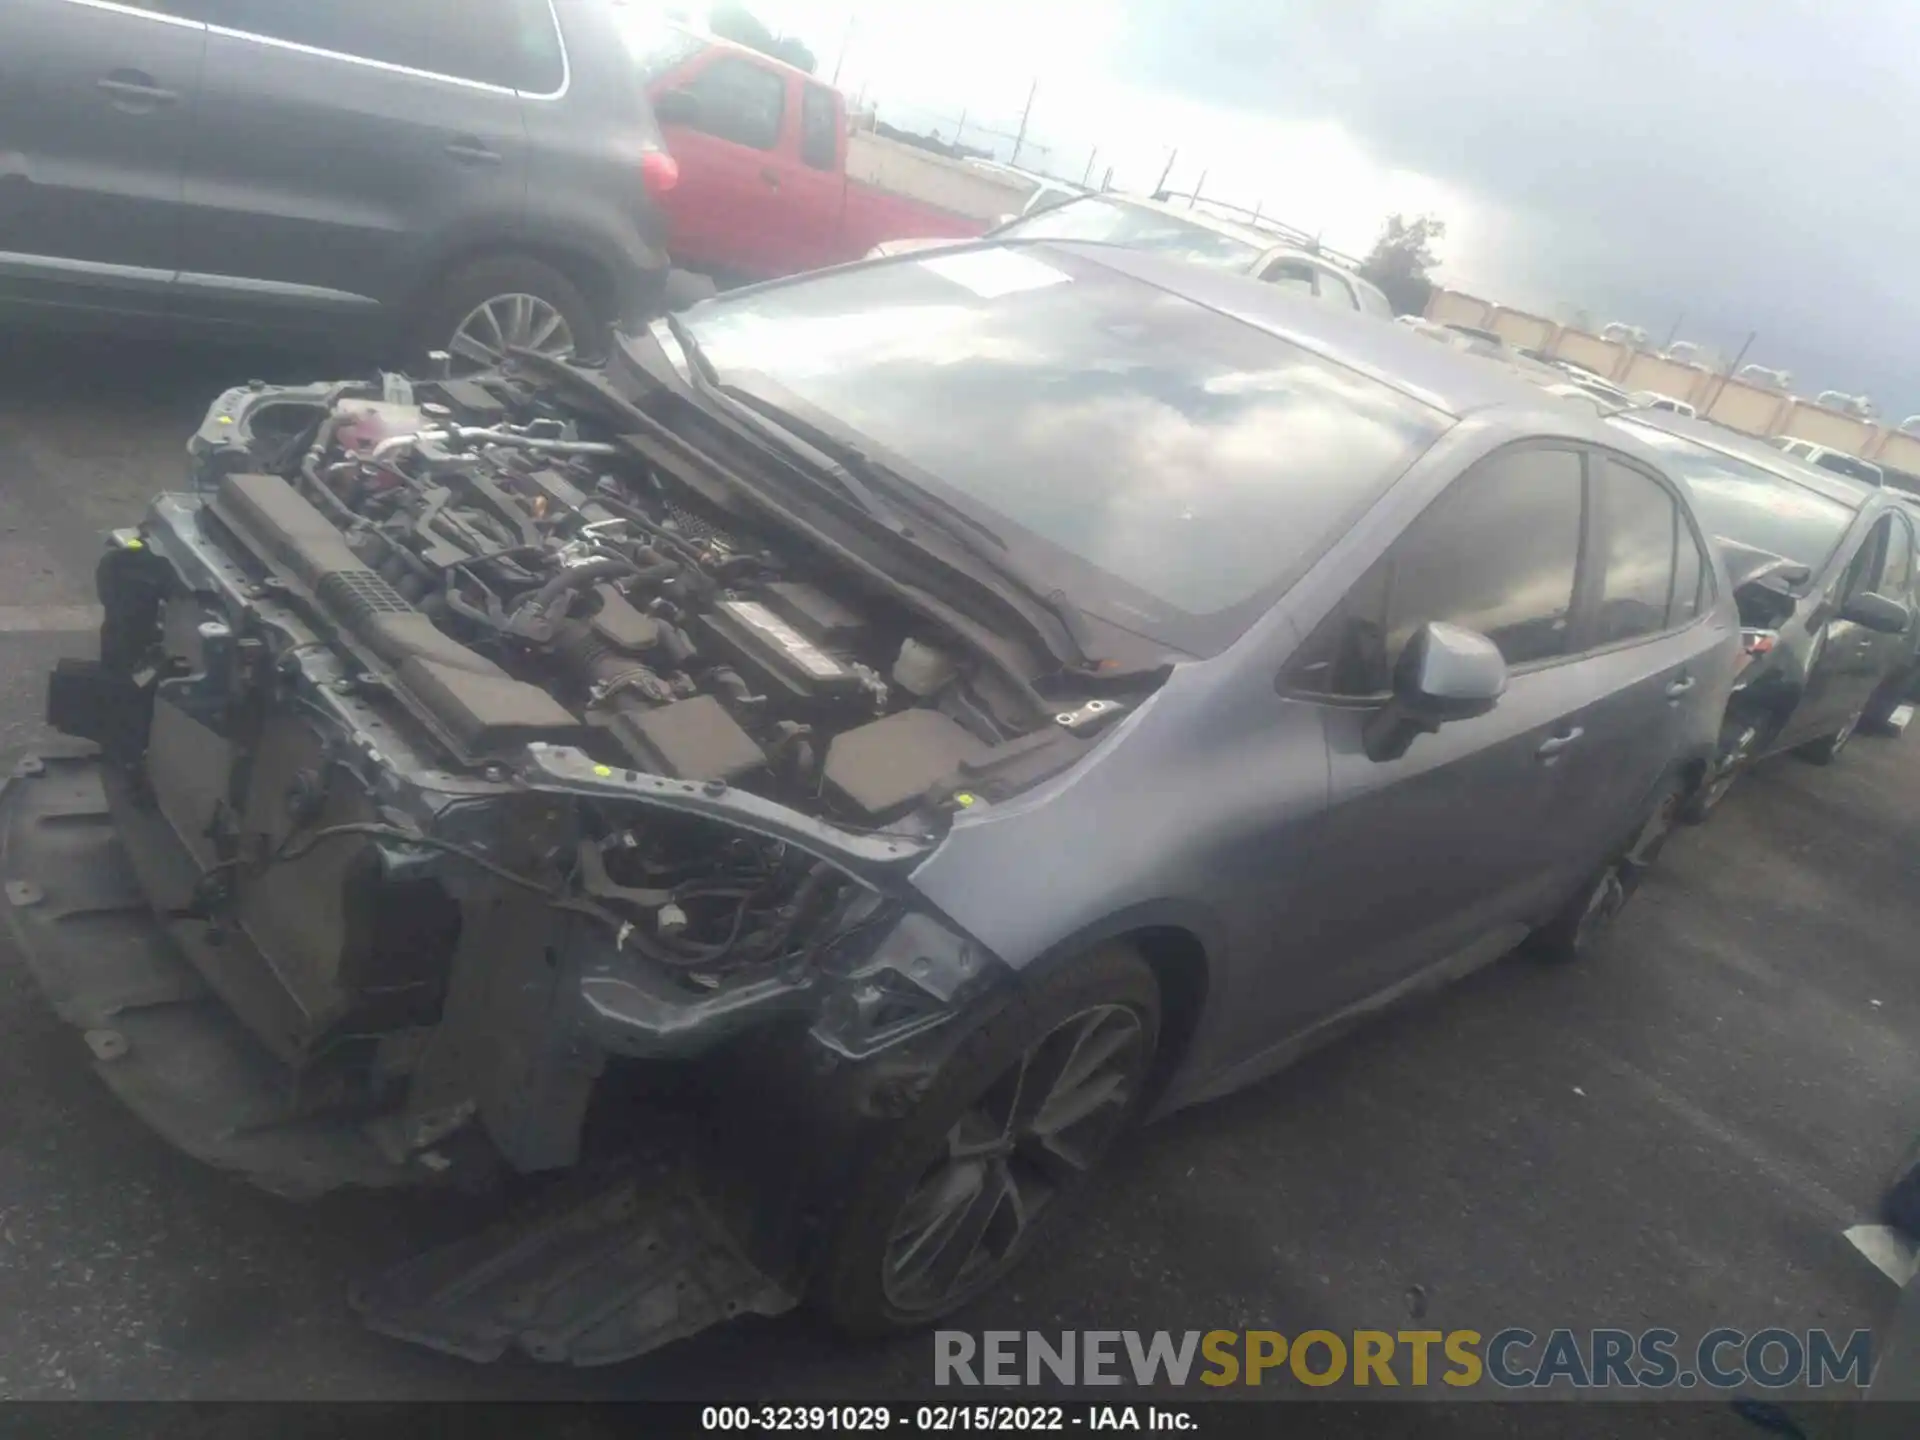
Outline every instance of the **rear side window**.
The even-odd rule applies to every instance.
[[[1678,509],[1666,488],[1648,476],[1608,459],[1598,466],[1595,497],[1597,513],[1605,538],[1600,598],[1591,642],[1598,647],[1657,633],[1666,629],[1675,576],[1676,541],[1692,546],[1692,536],[1683,532]]]
[[[839,152],[838,108],[833,93],[819,86],[808,84],[802,90],[802,161],[810,167],[823,170],[833,170],[837,164]]]
[[[443,0],[427,9],[438,11],[430,35],[430,59],[427,67],[435,73],[521,91],[532,95],[549,95],[559,90],[566,74],[563,56],[549,0]]]
[[[780,75],[739,56],[723,55],[704,68],[683,88],[700,102],[698,118],[691,128],[755,149],[773,150],[779,142],[786,99],[786,80]]]
[[[1581,460],[1572,452],[1527,447],[1494,455],[1461,477],[1409,526],[1384,557],[1369,570],[1304,647],[1294,688],[1336,696],[1378,696],[1390,690],[1392,668],[1418,627],[1434,621],[1462,625],[1489,636],[1512,666],[1537,663],[1567,654],[1585,510]]]
[[[253,35],[295,43],[360,58],[425,70],[431,67],[432,6],[393,0],[305,0],[297,4],[282,0],[211,0],[208,18],[215,23]]]
[[[1709,568],[1700,548],[1700,543],[1683,517],[1677,515],[1677,544],[1674,587],[1668,624],[1676,627],[1688,623],[1703,611],[1706,595],[1706,578]]]

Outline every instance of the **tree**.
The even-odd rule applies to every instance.
[[[1409,220],[1399,213],[1389,216],[1378,240],[1362,264],[1360,273],[1386,294],[1397,314],[1423,314],[1435,287],[1429,273],[1437,261],[1431,243],[1446,235],[1445,221],[1424,214]]]
[[[742,4],[726,3],[715,7],[709,12],[708,23],[714,34],[761,52],[813,74],[817,61],[809,48],[797,38],[778,36],[762,21]]]

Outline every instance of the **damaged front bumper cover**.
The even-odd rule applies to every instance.
[[[25,758],[0,783],[0,877],[13,942],[60,1016],[82,1031],[97,1074],[138,1115],[178,1149],[278,1194],[302,1199],[340,1186],[402,1186],[445,1181],[477,1148],[488,1165],[547,1171],[573,1165],[584,1096],[609,1055],[688,1057],[780,1015],[804,1024],[802,1069],[855,1073],[942,1025],[990,984],[998,963],[929,914],[904,910],[855,967],[775,976],[694,997],[609,946],[555,978],[572,998],[513,1007],[449,995],[443,1030],[522,1026],[521,1034],[481,1036],[528,1060],[519,1067],[422,1068],[403,1107],[370,1113],[326,1063],[291,1065],[236,1015],[236,999],[256,1014],[286,1000],[243,927],[217,931],[171,902],[191,892],[200,868],[166,821],[86,745],[72,744]],[[662,1131],[610,1174],[588,1167],[547,1183],[546,1200],[477,1235],[455,1239],[354,1288],[353,1306],[372,1330],[477,1361],[518,1350],[540,1360],[589,1366],[626,1360],[740,1314],[776,1315],[796,1303],[806,1268],[795,1244],[763,1238],[805,1231],[786,1211],[832,1204],[833,1181],[796,1186],[775,1176],[717,1203],[701,1157]],[[817,851],[833,838],[816,822],[751,796],[598,767],[570,750],[529,752],[519,778],[544,792],[614,795],[726,819]],[[923,851],[902,839],[852,837],[839,859],[868,883],[896,887]],[[804,1148],[839,1153],[862,1119],[840,1105]],[[510,999],[539,957],[479,988]],[[260,995],[236,995],[249,976]]]

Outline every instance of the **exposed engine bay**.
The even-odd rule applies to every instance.
[[[630,1167],[664,1134],[614,1102],[637,1077],[702,1074],[730,1108],[709,1135],[725,1180],[627,1181],[546,1229],[510,1229],[493,1250],[433,1252],[362,1296],[373,1327],[481,1359],[509,1345],[580,1364],[628,1356],[739,1312],[792,1305],[811,1230],[876,1123],[895,1113],[965,1027],[948,1023],[1001,992],[1012,970],[928,902],[910,878],[948,832],[1074,765],[1156,680],[1079,663],[1033,618],[1060,598],[994,590],[1013,573],[939,566],[905,538],[816,523],[819,495],[778,448],[755,450],[667,385],[594,404],[600,375],[565,371],[236,390],[219,397],[188,446],[190,489],[158,495],[141,524],[112,532],[97,577],[103,613],[98,660],[61,660],[48,684],[48,722],[89,747],[33,757],[0,784],[0,844],[15,935],[43,987],[85,1036],[105,1083],[178,1148],[284,1195],[594,1168],[603,1109]]]
[[[800,1017],[826,1051],[857,1060],[942,1023],[992,972],[993,958],[919,908],[906,878],[956,817],[1066,769],[1127,706],[1123,699],[1071,692],[1036,707],[1034,691],[854,569],[664,467],[617,425],[526,375],[413,381],[389,374],[364,384],[242,388],[221,397],[188,447],[193,491],[160,496],[142,526],[114,533],[101,568],[101,661],[62,663],[48,689],[53,726],[99,743],[116,831],[173,940],[245,1030],[291,1072],[289,1121],[352,1110],[388,1165],[405,1169],[476,1118],[495,1152],[522,1171],[572,1164],[587,1100],[608,1059],[690,1057],[783,1014]],[[256,1174],[281,1189],[319,1182]]]
[[[335,390],[314,404],[280,395],[253,417],[243,474],[226,446],[208,458],[224,475],[214,511],[263,551],[308,562],[310,584],[345,615],[355,636],[396,668],[395,684],[462,759],[482,758],[531,741],[577,744],[600,760],[682,780],[724,781],[843,822],[867,827],[895,820],[929,798],[929,789],[1015,734],[1021,716],[966,685],[955,649],[888,607],[865,601],[670,487],[615,440],[584,438],[570,419],[508,410],[509,387],[450,381],[422,384],[405,403]],[[260,454],[288,424],[305,447]],[[287,547],[306,537],[319,549],[294,558]],[[456,645],[433,643],[418,616]]]

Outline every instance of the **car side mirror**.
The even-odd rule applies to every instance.
[[[685,89],[668,90],[654,101],[655,118],[661,123],[693,127],[699,123],[702,107],[698,97]]]
[[[1414,632],[1395,667],[1392,695],[1386,704],[1369,718],[1363,729],[1363,744],[1370,759],[1383,762],[1403,756],[1417,735],[1436,732],[1441,725],[1490,712],[1508,686],[1507,666],[1497,646],[1483,634],[1460,626],[1434,621]]]
[[[1839,618],[1880,633],[1896,635],[1905,633],[1912,619],[1907,606],[1897,600],[1878,593],[1870,592],[1855,596],[1840,609]]]

